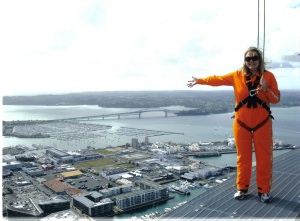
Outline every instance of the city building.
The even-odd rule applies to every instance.
[[[69,200],[63,196],[56,196],[54,197],[48,198],[43,200],[39,199],[25,199],[21,201],[17,201],[10,204],[6,205],[6,209],[7,215],[9,219],[12,217],[22,217],[25,221],[27,216],[28,217],[43,217],[48,214],[69,209],[70,209],[70,200]]]
[[[26,162],[34,162],[36,159],[36,157],[32,155],[28,155],[24,154],[25,155],[21,155],[15,156],[15,157],[17,161]]]
[[[147,189],[145,190],[144,190],[136,192],[132,192],[121,195],[118,195],[116,198],[116,204],[119,209],[123,210],[127,210],[137,206],[140,206],[147,203],[157,201],[155,200],[161,199],[160,190],[152,189]]]
[[[51,170],[55,168],[56,167],[52,164],[45,164],[41,165],[41,166],[44,171],[46,171]]]
[[[54,178],[54,179],[44,182],[44,185],[47,187],[53,192],[57,194],[63,194],[68,187],[69,186],[62,182],[61,183],[61,179],[59,178]]]
[[[180,175],[181,175],[189,171],[189,170],[188,166],[173,166],[172,168],[174,173]]]
[[[106,198],[114,196],[122,193],[126,193],[131,192],[132,186],[131,184],[124,184],[126,185],[116,186],[118,187],[113,187],[106,189],[99,190],[99,194],[100,193]]]
[[[43,170],[36,166],[32,167],[22,167],[22,170],[26,173],[31,176],[40,176],[44,175],[44,170]]]
[[[116,196],[116,204],[119,209],[124,210],[132,209],[132,208],[141,206],[144,204],[148,204],[162,199],[163,198],[168,196],[168,193],[167,188],[153,182],[146,180],[142,180],[139,184],[141,191],[127,193]]]
[[[119,175],[114,179],[118,180],[116,179],[120,179],[122,174],[129,172],[130,171],[126,168],[114,168],[107,170],[103,170],[101,173],[101,175],[105,178],[109,180],[111,180],[111,177],[114,175]]]
[[[146,136],[145,139],[145,144],[148,145],[149,143],[149,137]]]
[[[28,200],[21,201],[17,201],[6,205],[6,212],[8,219],[12,218],[13,217],[22,217],[25,221],[27,217],[40,217],[44,216],[44,212],[43,211],[37,204],[33,203],[31,199],[26,199]]]
[[[187,172],[189,173],[184,173],[184,174],[180,176],[180,178],[185,179],[189,181],[194,181],[197,177],[195,173],[193,172]]]
[[[56,196],[43,200],[31,200],[35,203],[43,210],[45,216],[46,215],[56,212],[70,209],[70,200],[63,196]]]
[[[69,151],[69,152],[64,151],[57,149],[51,148],[53,149],[48,149],[47,148],[46,153],[51,160],[57,164],[64,163],[70,163],[87,160],[97,159],[103,157],[102,155],[98,153],[94,153],[89,150],[83,150],[80,152]]]
[[[71,162],[73,162],[73,157],[71,155],[64,151],[57,149],[51,148],[53,149],[46,149],[46,153],[50,158],[51,156],[51,160],[55,162],[57,164]]]
[[[132,138],[132,146],[133,148],[137,148],[139,145],[138,139],[136,138]]]
[[[75,162],[87,160],[98,159],[103,157],[103,155],[100,155],[102,154],[92,152],[88,149],[83,149],[85,150],[75,151],[68,151],[67,153],[71,155],[73,157],[73,161]]]
[[[166,187],[162,186],[161,185],[151,181],[144,179],[139,183],[140,190],[141,189],[143,190],[148,189],[152,189],[159,190],[160,192],[161,197],[165,197],[168,196],[168,192]]]
[[[83,174],[80,170],[76,170],[74,171],[64,172],[59,175],[61,177],[64,179],[73,178],[78,178],[83,176]]]
[[[21,162],[17,161],[8,161],[10,162],[6,162],[2,163],[2,169],[4,170],[8,170],[15,171],[22,170],[20,169],[24,166],[23,165]]]
[[[91,217],[102,217],[112,213],[113,211],[113,202],[111,199],[107,198],[102,199],[102,194],[101,194],[97,192],[91,192],[87,194],[80,196],[74,196],[73,199],[73,206],[80,210],[81,212],[86,214]]]
[[[16,161],[16,160],[15,156],[13,156],[9,154],[6,154],[2,156],[2,161],[6,163],[10,163],[11,162]]]

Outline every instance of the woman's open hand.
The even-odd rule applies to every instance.
[[[192,77],[192,80],[189,80],[187,86],[191,88],[195,85],[197,84],[198,79],[196,77]]]

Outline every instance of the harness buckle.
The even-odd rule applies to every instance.
[[[249,91],[249,95],[252,97],[258,94],[258,90],[257,89],[253,89]]]
[[[258,94],[261,89],[262,88],[255,88],[257,89],[253,89],[249,91],[249,95],[252,97]]]

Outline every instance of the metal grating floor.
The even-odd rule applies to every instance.
[[[240,201],[233,198],[233,194],[236,192],[235,179],[235,175],[225,182],[209,190],[188,202],[182,206],[161,217],[162,220],[193,220],[222,219],[284,219],[293,220],[300,219],[300,149],[296,149],[274,158],[273,169],[273,181],[271,193],[272,199],[271,203],[266,204],[259,201],[258,194],[257,196],[255,166],[253,169],[251,184],[249,191],[249,195],[245,199]]]

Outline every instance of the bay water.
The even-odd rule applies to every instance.
[[[116,146],[131,143],[131,138],[136,138],[141,142],[145,140],[144,135],[131,137],[126,135],[120,136],[114,132],[121,128],[133,128],[145,130],[152,130],[173,132],[174,134],[159,136],[149,137],[149,142],[167,142],[184,143],[222,141],[232,136],[232,121],[231,117],[233,113],[192,116],[177,116],[174,114],[169,114],[165,118],[165,114],[162,110],[161,112],[147,112],[142,114],[140,119],[137,115],[116,117],[85,121],[84,123],[107,125],[112,126],[105,137],[93,138],[89,138],[78,141],[65,141],[42,138],[38,139],[7,137],[3,137],[3,147],[7,146],[40,144],[45,145],[51,145],[55,144],[56,148],[69,149],[87,148],[85,146],[92,146],[96,148],[104,148],[108,146]],[[124,108],[103,108],[96,106],[16,106],[4,105],[2,115],[4,121],[31,120],[50,120],[67,118],[72,117],[93,116],[102,114],[121,113],[136,111],[140,109]],[[300,145],[300,106],[287,108],[272,108],[272,113],[275,118],[273,125],[274,140],[296,145]],[[176,105],[172,107],[163,107],[160,109],[179,110],[183,110],[187,108]]]

